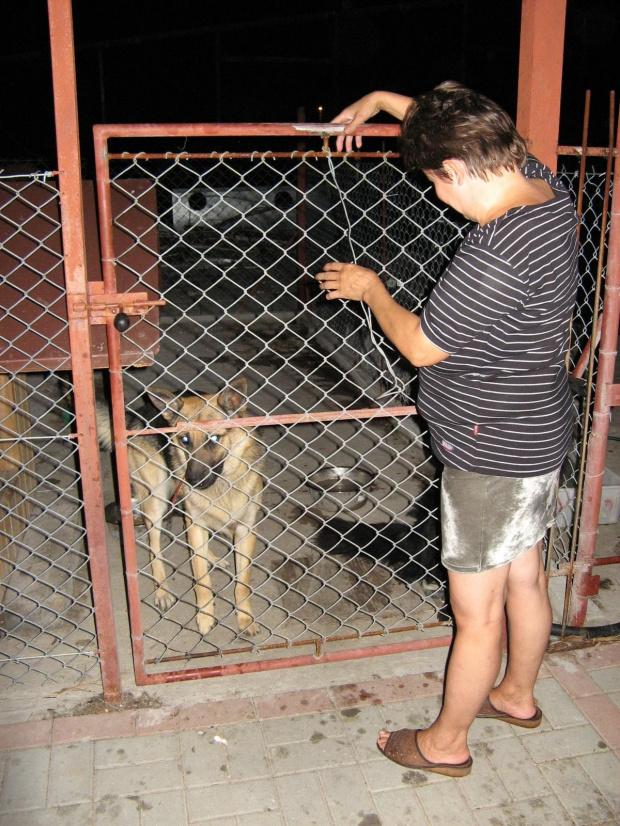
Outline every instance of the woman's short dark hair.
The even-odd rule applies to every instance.
[[[471,175],[484,178],[490,174],[497,174],[505,170],[515,170],[523,167],[527,154],[527,143],[518,133],[512,120],[504,110],[488,98],[453,81],[446,81],[427,93],[414,98],[403,120],[401,132],[401,150],[406,168],[417,168],[447,177],[442,164],[449,159],[459,159],[465,164]]]

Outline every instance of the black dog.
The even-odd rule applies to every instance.
[[[431,484],[415,501],[407,516],[412,522],[394,520],[389,522],[372,523],[354,522],[336,517],[329,520],[315,534],[314,539],[321,550],[327,553],[348,558],[365,557],[375,560],[381,565],[394,571],[398,578],[413,585],[418,584],[425,596],[436,595],[446,587],[447,575],[440,561],[439,498],[437,485]]]

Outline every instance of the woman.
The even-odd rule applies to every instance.
[[[445,676],[444,701],[439,716],[427,730],[380,732],[378,746],[387,757],[404,766],[460,777],[472,771],[466,735],[476,716],[490,717],[523,727],[538,727],[542,716],[534,701],[534,686],[550,634],[551,613],[541,552],[543,537],[554,516],[558,474],[570,446],[572,406],[564,360],[577,283],[577,219],[567,191],[549,170],[527,154],[526,145],[506,113],[487,98],[450,81],[415,99],[387,92],[373,92],[347,108],[331,122],[345,125],[336,148],[361,146],[355,128],[382,110],[401,120],[402,155],[407,168],[421,168],[440,198],[475,224],[437,284],[420,317],[394,302],[376,273],[351,263],[328,262],[316,277],[328,300],[345,299],[364,301],[391,342],[420,370],[417,406],[429,425],[433,451],[444,465],[441,498],[443,563],[448,571],[450,600],[457,629]],[[502,681],[494,687],[500,671],[504,617],[508,628],[508,664]]]

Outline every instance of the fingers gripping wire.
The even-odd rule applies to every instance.
[[[396,375],[393,367],[386,354],[381,342],[378,338],[374,329],[370,310],[365,303],[360,302],[372,344],[381,356],[393,383],[393,387],[377,397],[377,401],[396,395],[406,395],[406,388],[402,379]],[[352,226],[347,208],[346,199],[343,192],[338,185],[333,159],[330,150],[327,154],[328,164],[335,188],[339,196],[343,210],[348,230],[347,236],[353,263],[357,264],[357,258],[353,244],[352,235]]]

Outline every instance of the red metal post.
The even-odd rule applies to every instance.
[[[110,703],[120,702],[121,690],[107,552],[100,461],[97,435],[89,318],[87,312],[74,312],[75,301],[87,304],[86,254],[82,191],[71,0],[48,0],[57,145],[64,266],[68,307],[68,317],[79,456],[82,479],[82,489],[96,624],[104,697]]]
[[[611,408],[616,400],[618,386],[613,384],[620,318],[620,165],[617,160],[620,147],[620,128],[616,140],[615,165],[606,276],[596,391],[591,434],[589,439],[583,502],[580,521],[576,571],[573,583],[570,607],[570,625],[578,627],[584,625],[587,608],[587,597],[595,593],[596,579],[592,577],[602,489],[602,481],[605,465]]]
[[[556,172],[559,127],[566,7],[566,0],[522,0],[522,14],[517,115],[517,129],[530,143],[532,152],[552,170]]]
[[[120,336],[111,317],[107,322],[107,330],[110,388],[119,502],[120,506],[126,581],[135,676],[137,684],[144,684],[144,655],[136,547],[133,514],[125,412]],[[110,175],[107,143],[99,129],[95,126],[94,134],[96,170],[104,292],[113,294],[117,291],[113,229],[113,215],[110,184]]]

